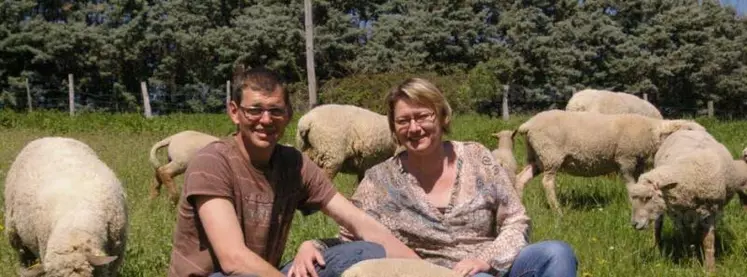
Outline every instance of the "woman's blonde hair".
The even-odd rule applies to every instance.
[[[450,130],[450,124],[452,113],[451,107],[441,91],[433,83],[421,78],[411,78],[406,80],[397,86],[390,90],[386,98],[387,106],[388,107],[387,114],[390,131],[395,134],[394,117],[394,109],[396,102],[403,99],[407,99],[431,108],[435,112],[436,118],[444,132],[448,134]]]

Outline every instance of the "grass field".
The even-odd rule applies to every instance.
[[[63,113],[44,113],[22,114],[0,112],[0,183],[4,181],[5,175],[15,156],[26,143],[35,138],[54,135],[73,137],[89,144],[118,175],[126,187],[130,220],[129,238],[122,276],[165,276],[171,248],[171,236],[175,220],[175,210],[162,192],[161,198],[148,201],[148,186],[153,180],[153,170],[148,161],[148,152],[152,144],[166,136],[182,130],[191,129],[222,136],[231,132],[233,127],[225,115],[172,115],[146,120],[135,114],[118,115],[84,114],[71,118]],[[532,221],[532,241],[554,239],[566,241],[572,245],[579,258],[579,276],[703,276],[698,257],[689,247],[676,247],[677,237],[672,233],[671,222],[666,221],[663,235],[665,250],[662,254],[654,247],[651,230],[637,232],[629,223],[630,210],[623,184],[620,177],[613,175],[591,178],[578,178],[560,174],[558,180],[558,196],[565,213],[563,218],[557,217],[546,205],[539,178],[535,178],[527,187],[523,199]],[[744,276],[747,268],[747,216],[740,208],[736,199],[732,199],[717,227],[717,276]],[[488,134],[504,128],[515,128],[529,117],[520,115],[508,122],[472,115],[455,117],[449,139],[478,141],[493,149],[496,141]],[[307,218],[297,214],[285,252],[284,261],[291,259],[301,241],[314,238],[333,236],[336,231],[335,223],[318,213]],[[747,121],[726,122],[707,119],[698,119],[718,140],[726,145],[735,157],[747,144]],[[0,236],[0,271],[2,276],[14,276],[17,269],[16,257],[3,232]],[[352,175],[340,175],[334,180],[339,189],[349,196],[354,189],[355,179]],[[525,156],[522,137],[517,137],[515,152],[517,160],[522,164]],[[287,130],[283,142],[291,144],[295,128],[295,120]],[[180,175],[176,180],[181,185],[183,179]],[[165,161],[165,154],[161,153],[161,159]]]

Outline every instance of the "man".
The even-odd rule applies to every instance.
[[[322,264],[331,271],[324,274],[338,274],[353,263],[363,259],[387,257],[406,257],[417,258],[416,254],[395,237],[382,225],[357,208],[338,192],[322,170],[296,149],[278,144],[292,116],[292,109],[288,93],[276,75],[267,69],[257,68],[245,71],[239,66],[234,73],[234,84],[228,109],[231,120],[239,127],[232,136],[210,144],[198,152],[186,170],[184,186],[179,205],[169,272],[169,276],[285,276],[278,269],[295,210],[299,209],[306,215],[321,210],[341,225],[350,228],[368,242],[335,246],[325,250]],[[305,265],[300,275],[318,276],[314,265]],[[290,270],[289,265],[282,270],[286,273]],[[301,272],[297,264],[294,273]]]

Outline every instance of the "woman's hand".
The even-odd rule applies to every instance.
[[[481,272],[486,272],[490,270],[490,265],[483,261],[478,259],[472,258],[466,258],[457,263],[452,269],[462,276],[471,276]]]
[[[325,262],[322,253],[317,249],[312,241],[306,241],[301,244],[292,264],[288,272],[288,277],[318,277],[315,266],[315,262],[321,266],[325,266]]]

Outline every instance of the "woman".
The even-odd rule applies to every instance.
[[[443,140],[443,134],[450,132],[451,108],[438,88],[426,80],[414,78],[407,80],[392,90],[387,97],[389,127],[398,142],[406,150],[369,169],[352,197],[353,202],[387,227],[422,259],[450,268],[464,276],[576,276],[577,260],[572,250],[565,242],[549,241],[528,245],[530,221],[509,179],[508,172],[499,165],[488,149],[479,143]],[[312,264],[317,249],[326,247],[318,242],[302,244],[293,267]],[[360,240],[341,227],[340,236],[343,241]]]

